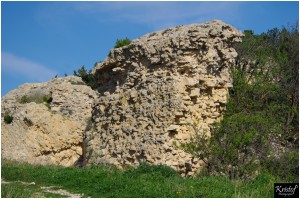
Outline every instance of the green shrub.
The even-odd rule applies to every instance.
[[[22,96],[19,102],[22,104],[28,103],[31,102],[27,95],[23,95],[25,96]]]
[[[264,162],[262,162],[263,166],[263,169],[272,174],[275,175],[279,176],[282,182],[299,182],[299,155],[298,148],[293,150],[286,152],[282,154],[278,157],[271,156],[267,158],[264,159]]]
[[[268,122],[262,114],[240,114],[236,114],[230,117],[225,118],[218,124],[216,124],[212,131],[212,135],[210,142],[211,152],[209,158],[209,163],[208,168],[210,173],[224,174],[232,179],[248,178],[252,177],[259,168],[259,160],[260,160],[267,156],[269,147],[266,138],[271,128]]]
[[[299,120],[299,50],[298,46],[299,40],[299,34],[298,27],[290,29],[283,28],[280,30],[276,28],[260,35],[254,35],[253,31],[245,31],[245,37],[242,43],[234,45],[239,55],[236,66],[232,67],[233,87],[229,91],[229,99],[226,107],[226,111],[222,121],[211,127],[211,138],[209,139],[202,135],[199,129],[194,128],[196,135],[192,138],[190,143],[184,144],[181,147],[195,156],[204,160],[207,164],[207,174],[212,175],[225,175],[231,178],[246,178],[253,177],[253,174],[266,170],[278,176],[282,179],[297,179],[299,175],[298,172],[299,165],[297,157],[300,153],[296,150],[289,154],[283,154],[279,159],[273,157],[278,156],[276,150],[273,146],[275,142],[287,151],[293,148],[298,148]],[[290,172],[287,178],[284,167]]]
[[[50,95],[46,95],[42,96],[40,94],[36,93],[35,93],[30,96],[30,97],[26,95],[22,96],[20,100],[18,101],[22,104],[33,102],[38,103],[38,104],[42,103],[50,109],[51,107],[50,108],[50,104],[52,101],[52,97]]]
[[[11,115],[7,114],[6,115],[5,113],[4,118],[5,123],[10,124],[11,122],[12,124],[13,118]]]
[[[211,138],[206,137],[200,133],[200,129],[193,127],[195,135],[192,139],[190,143],[182,144],[181,147],[195,156],[203,160],[207,163],[207,171],[209,175],[225,175],[232,179],[249,178],[254,177],[255,172],[260,168],[260,160],[268,155],[270,142],[266,141],[270,134],[279,130],[282,123],[281,118],[274,117],[276,111],[283,108],[278,100],[276,87],[272,83],[268,83],[258,80],[249,84],[244,74],[241,71],[237,70],[233,72],[234,87],[230,90],[230,97],[227,105],[227,109],[224,117],[222,121],[213,125],[211,129]]]
[[[115,44],[114,48],[119,48],[130,44],[131,42],[131,40],[130,39],[126,37],[125,39],[117,39],[117,40]]]
[[[236,69],[233,72],[234,87],[230,90],[230,97],[227,106],[226,112],[222,121],[213,125],[211,129],[211,138],[209,139],[200,133],[200,129],[195,128],[196,124],[192,125],[195,134],[190,143],[181,144],[181,147],[193,155],[203,160],[207,163],[207,173],[210,175],[225,175],[232,179],[251,178],[262,169],[264,169],[273,164],[266,164],[266,157],[272,155],[270,138],[284,133],[286,122],[285,118],[289,111],[288,101],[284,94],[280,86],[273,82],[265,82],[261,76],[257,75],[250,84],[247,80],[246,75],[243,71]],[[292,161],[284,161],[291,166]],[[280,171],[279,177],[283,175],[283,170]],[[295,163],[298,169],[298,164]]]
[[[76,71],[75,69],[73,73],[75,77],[76,76],[81,77],[82,81],[84,81],[86,84],[87,85],[91,87],[92,89],[96,89],[98,86],[97,80],[95,76],[91,73],[91,69],[89,72],[86,70],[84,64],[81,68]]]

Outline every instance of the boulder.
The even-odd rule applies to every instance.
[[[35,164],[51,164],[67,166],[73,165],[81,159],[83,152],[83,140],[84,134],[87,124],[91,119],[91,114],[93,101],[97,98],[97,93],[83,83],[80,77],[69,76],[64,78],[56,78],[44,83],[38,83],[24,84],[18,88],[10,92],[2,98],[1,135],[1,152],[2,158],[28,162]],[[9,124],[3,120],[5,115],[9,115],[13,117],[13,121]]]

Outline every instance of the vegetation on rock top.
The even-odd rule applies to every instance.
[[[73,71],[73,75],[76,76],[81,77],[84,82],[93,89],[97,89],[98,85],[97,81],[94,75],[93,73],[92,75],[92,70],[87,71],[87,70],[84,65],[82,67],[78,69]],[[130,44],[131,42],[131,40],[130,39],[126,37],[125,39],[117,39],[117,42],[116,40],[114,48],[117,48],[125,46]],[[97,61],[95,64],[96,67],[97,63]],[[67,74],[64,75],[67,76]]]
[[[126,37],[125,39],[117,39],[117,40],[115,44],[114,48],[119,48],[130,44],[131,42],[131,40],[130,39]]]
[[[81,78],[86,84],[87,85],[91,87],[92,89],[96,89],[98,86],[97,82],[94,75],[91,72],[91,70],[89,71],[86,70],[84,64],[81,68],[76,71],[77,70],[74,70],[73,75],[76,76],[81,77]]]
[[[30,96],[26,95],[23,95],[19,100],[20,103],[23,104],[29,103],[32,102],[39,103],[37,104],[41,103],[45,104],[48,108],[48,109],[52,108],[50,106],[51,100],[52,102],[52,97],[47,95],[41,96],[38,94]]]

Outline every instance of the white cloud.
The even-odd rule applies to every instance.
[[[191,23],[199,23],[213,19],[230,20],[235,20],[238,16],[240,2],[80,2],[73,4],[73,8],[78,11],[87,15],[91,15],[95,16],[102,21],[111,21],[128,22],[142,24],[150,26],[156,29],[163,28],[167,28],[168,26]]]
[[[170,27],[171,26],[205,22],[215,19],[223,20],[224,22],[231,23],[238,20],[243,13],[241,11],[241,5],[243,2],[225,2],[220,1],[216,2],[203,1],[183,2],[177,2],[167,1],[163,2],[157,1],[153,2],[145,1],[140,2],[136,1],[124,2],[126,1],[113,1],[109,2],[105,1],[99,2],[53,2],[41,4],[36,14],[36,18],[42,26],[48,27],[50,26],[54,26],[61,31],[68,31],[71,26],[73,21],[77,19],[78,16],[93,21],[97,21],[101,23],[105,22],[112,23],[130,23],[148,26],[153,31]]]
[[[2,52],[1,57],[1,62],[3,72],[12,73],[20,76],[20,78],[25,78],[31,81],[44,81],[48,80],[53,77],[58,73],[40,64],[25,58],[17,56],[11,53],[6,52]],[[6,74],[2,73],[2,76]]]

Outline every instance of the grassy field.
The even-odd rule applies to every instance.
[[[170,168],[165,166],[152,166],[144,164],[135,169],[131,168],[121,171],[114,167],[105,165],[97,166],[91,166],[84,168],[66,168],[58,166],[34,166],[27,164],[2,160],[1,170],[2,179],[8,182],[13,182],[15,183],[2,184],[1,197],[64,197],[56,194],[45,193],[40,187],[45,186],[56,186],[75,194],[80,194],[84,197],[179,197],[181,198],[190,197],[273,197],[273,184],[276,180],[273,176],[266,174],[262,174],[250,181],[233,181],[223,177],[201,176],[190,178],[183,178]],[[27,182],[28,184],[23,184],[17,182]],[[35,185],[29,184],[33,182]]]
[[[37,185],[29,184],[31,185],[20,183],[22,182],[9,182],[11,183],[3,184],[1,186],[1,197],[10,198],[59,198],[66,197],[68,196],[60,195],[61,194],[48,193],[46,192],[38,186]]]

